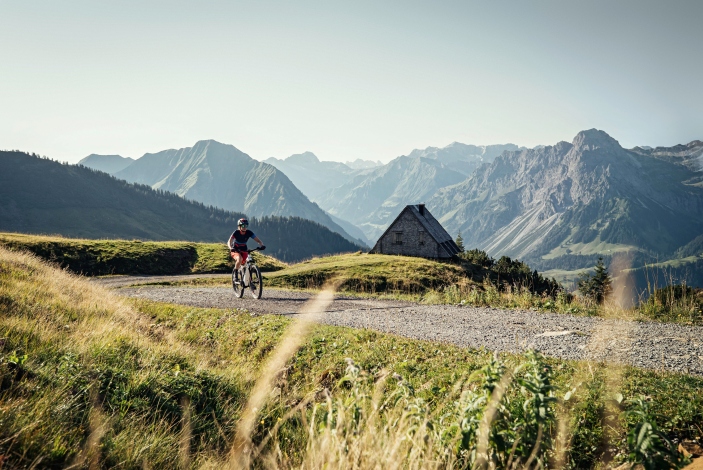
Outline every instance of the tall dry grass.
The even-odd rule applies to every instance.
[[[545,468],[552,452],[551,436],[554,431],[554,408],[556,400],[551,382],[551,370],[538,355],[531,355],[525,363],[512,367],[498,360],[458,382],[449,397],[451,406],[439,408],[431,406],[400,376],[383,371],[376,376],[370,376],[349,359],[346,376],[341,381],[348,391],[334,395],[324,391],[324,401],[313,406],[309,413],[301,412],[300,416],[307,431],[307,443],[301,462],[287,459],[273,436],[273,443],[254,465],[269,468],[387,469],[490,468]]]
[[[303,309],[298,321],[290,322],[272,349],[263,349],[259,370],[241,371],[242,359],[228,356],[227,345],[183,340],[189,337],[187,329],[155,328],[154,319],[109,291],[47,265],[32,256],[0,250],[0,329],[10,348],[32,352],[26,373],[37,375],[32,380],[16,379],[23,368],[3,369],[3,385],[0,395],[0,449],[21,467],[70,466],[77,468],[123,467],[128,468],[328,468],[333,469],[538,468],[574,468],[587,451],[583,439],[584,426],[596,425],[605,430],[588,444],[599,459],[615,457],[604,450],[631,428],[612,396],[625,391],[625,370],[581,362],[556,386],[553,363],[533,353],[515,357],[497,358],[478,370],[460,371],[449,390],[434,395],[423,389],[415,390],[408,379],[385,369],[375,372],[365,371],[350,358],[342,379],[309,389],[310,393],[270,423],[271,409],[282,406],[274,394],[281,374],[317,327],[313,320],[330,302],[334,289],[326,290]],[[227,389],[226,375],[254,380],[240,395]],[[154,406],[139,405],[151,392]],[[594,400],[594,383],[605,390]],[[612,315],[621,315],[622,310],[612,303]],[[600,348],[598,333],[589,347]],[[605,406],[589,410],[596,399]],[[203,398],[211,386],[216,396]],[[184,326],[200,321],[184,318]],[[199,373],[218,371],[219,377]],[[505,295],[497,290],[484,295]]]
[[[232,468],[248,468],[251,462],[252,454],[254,450],[251,439],[258,413],[266,402],[267,398],[272,392],[275,379],[305,340],[308,333],[318,318],[332,302],[334,295],[334,285],[325,289],[304,305],[282,339],[270,355],[263,368],[261,376],[254,386],[249,396],[248,401],[240,418],[231,452],[229,464]]]
[[[213,359],[208,351],[178,339],[174,331],[155,327],[152,321],[120,297],[84,279],[46,264],[32,255],[0,248],[0,435],[4,436],[0,444],[0,453],[18,465],[40,468],[67,461],[76,468],[98,468],[105,465],[104,447],[111,449],[110,462],[131,466],[143,461],[155,466],[172,466],[179,461],[179,441],[173,431],[179,421],[173,414],[188,416],[185,410],[172,410],[181,390],[198,380],[211,380],[207,370]],[[185,437],[180,443],[182,463],[189,462],[190,445]],[[178,376],[177,364],[186,358],[192,368]],[[236,402],[221,405],[233,414],[237,411]],[[149,409],[148,403],[171,408]],[[36,459],[26,460],[25,455],[37,455]],[[12,362],[13,356],[19,356],[23,360]],[[202,460],[206,455],[200,455],[192,461]],[[233,400],[224,394],[222,400]]]

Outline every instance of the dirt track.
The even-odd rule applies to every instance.
[[[625,363],[644,368],[669,370],[703,375],[703,328],[659,323],[644,323],[528,311],[518,311],[448,305],[433,306],[393,301],[385,301],[339,296],[320,317],[321,322],[332,325],[372,329],[412,338],[443,342],[475,348],[484,347],[492,350],[518,352],[532,347],[548,355],[566,359],[586,359]],[[178,287],[144,286],[117,289],[121,295],[201,307],[228,308],[243,308],[254,314],[274,314],[295,316],[302,306],[313,294],[265,288],[262,300],[235,297],[231,288],[219,287]],[[120,276],[120,282],[115,278],[103,278],[94,280],[107,286],[129,285],[138,282],[155,282],[155,278],[143,279]],[[157,281],[174,280],[174,277],[159,277]]]

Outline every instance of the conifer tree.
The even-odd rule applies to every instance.
[[[581,275],[578,281],[578,290],[585,296],[592,299],[598,303],[602,303],[607,296],[611,291],[611,285],[612,281],[603,261],[603,257],[599,257],[598,261],[594,269],[594,274],[587,273]]]
[[[455,242],[461,252],[463,253],[465,250],[463,243],[463,239],[461,235],[461,232],[459,231]]]

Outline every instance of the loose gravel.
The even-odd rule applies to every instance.
[[[319,315],[319,321],[330,325],[370,329],[417,339],[436,341],[474,348],[482,347],[501,352],[521,352],[529,348],[536,349],[546,355],[564,359],[583,359],[621,363],[649,369],[674,371],[703,376],[703,328],[697,327],[649,322],[636,322],[561,314],[449,305],[421,305],[412,303],[337,296],[332,304]],[[215,287],[170,287],[145,286],[117,289],[119,293],[126,296],[199,307],[232,308],[246,309],[253,314],[273,314],[295,316],[302,306],[313,294],[303,292],[269,289],[264,289],[264,297],[259,300],[235,297],[231,288]]]
[[[196,279],[215,279],[230,280],[230,274],[199,274],[197,275],[113,275],[89,278],[92,281],[109,288],[114,288],[139,285],[148,284],[155,284],[165,282],[171,282],[186,281]]]

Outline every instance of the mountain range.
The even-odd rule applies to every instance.
[[[685,146],[647,150],[639,148],[627,150],[605,132],[593,129],[579,133],[572,141],[539,148],[504,152],[491,164],[480,167],[471,177],[456,185],[441,189],[426,204],[452,234],[461,232],[465,244],[482,248],[490,253],[522,258],[541,269],[567,266],[574,268],[592,266],[592,255],[630,252],[660,259],[673,256],[703,233],[703,189],[697,164],[703,151],[703,143],[697,141]]]
[[[109,172],[117,178],[133,183],[146,184],[153,188],[175,193],[185,198],[227,210],[241,212],[251,216],[296,216],[319,223],[340,234],[353,243],[365,245],[364,241],[351,236],[324,211],[305,196],[283,173],[272,166],[253,159],[233,146],[220,143],[213,140],[198,141],[193,147],[166,150],[156,153],[148,153],[119,171]],[[95,165],[96,159],[84,160],[84,164]]]
[[[462,181],[480,165],[491,161],[504,150],[518,150],[515,144],[476,146],[455,142],[443,148],[432,147],[417,149],[386,164],[360,159],[347,163],[320,161],[312,151],[292,155],[284,159],[271,158],[259,163],[234,147],[210,140],[197,142],[193,147],[147,154],[130,163],[118,156],[88,156],[80,163],[99,170],[122,161],[124,168],[108,172],[120,179],[174,192],[184,197],[210,205],[255,215],[294,215],[316,221],[358,243],[372,245],[404,204],[429,198],[440,188]]]
[[[592,266],[599,255],[609,259],[615,254],[627,253],[632,265],[684,258],[696,261],[703,250],[703,142],[697,141],[671,147],[637,147],[627,150],[605,132],[595,129],[579,132],[571,141],[529,149],[511,144],[482,146],[453,143],[447,146],[417,149],[384,165],[357,169],[342,163],[320,161],[311,151],[259,164],[230,146],[210,141],[199,142],[192,148],[148,154],[114,175],[174,192],[221,207],[233,198],[246,200],[248,211],[290,212],[303,217],[326,217],[350,235],[371,245],[406,204],[423,202],[453,236],[461,232],[465,246],[484,249],[493,256],[519,257],[540,270],[575,270]],[[243,163],[240,173],[249,175],[242,184],[248,193],[219,199],[211,193],[227,193],[212,175],[230,174],[214,164],[217,146],[227,147],[225,165],[236,155]],[[280,182],[267,187],[269,181]],[[246,197],[256,195],[250,203]]]
[[[512,145],[473,146],[455,142],[443,148],[431,147],[415,150],[375,169],[325,176],[327,186],[317,185],[314,200],[330,214],[359,226],[372,244],[405,205],[425,201],[431,211],[453,235],[461,233],[466,246],[484,249],[492,255],[517,257],[542,270],[577,270],[593,266],[600,255],[609,260],[615,255],[625,254],[631,266],[640,266],[670,259],[686,259],[687,270],[702,263],[703,249],[703,142],[697,141],[671,147],[638,147],[626,149],[604,131],[593,129],[578,133],[571,141],[529,149]],[[328,163],[327,171],[337,165],[308,157],[303,175],[311,181],[318,170]],[[292,173],[292,169],[281,165],[281,171]],[[320,193],[320,187],[338,186]],[[680,266],[678,261],[667,266]]]
[[[327,191],[318,198],[318,204],[332,215],[351,222],[359,227],[364,233],[367,239],[374,241],[381,235],[387,226],[400,212],[405,205],[430,198],[439,188],[458,183],[464,180],[465,176],[435,159],[420,157],[401,156],[381,167],[363,171],[357,174],[348,182],[339,187]]]
[[[68,165],[20,152],[0,152],[0,230],[39,234],[58,234],[75,237],[98,238],[118,238],[152,240],[220,241],[224,243],[236,226],[236,222],[243,214],[220,209],[184,199],[178,195],[139,184],[131,184],[102,172],[82,166]],[[296,261],[316,255],[355,251],[361,248],[318,223],[297,217],[275,217],[252,218],[250,226],[267,245],[267,252],[284,261]],[[305,233],[304,237],[291,238],[291,233]]]
[[[334,216],[351,222],[363,230],[365,236],[372,246],[378,237],[406,204],[426,201],[439,189],[463,181],[481,165],[492,161],[505,150],[519,150],[518,146],[513,144],[481,146],[469,145],[455,142],[445,147],[428,147],[424,149],[415,149],[408,154],[394,159],[386,165],[368,170],[347,173],[335,180],[335,186],[312,198],[324,209]],[[308,173],[312,172],[314,168],[309,168]]]

